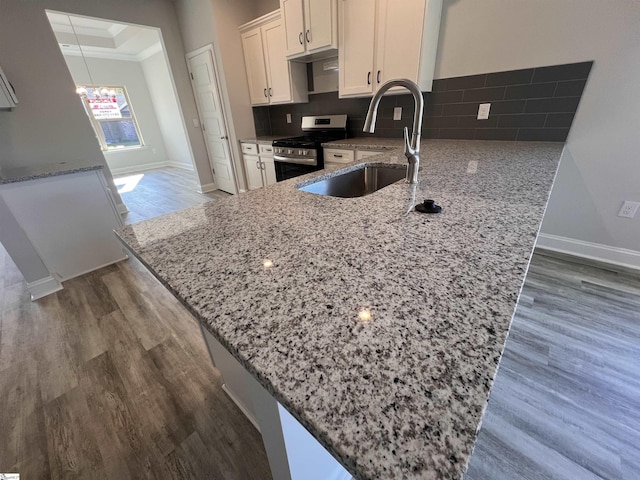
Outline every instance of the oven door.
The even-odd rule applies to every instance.
[[[297,163],[292,163],[280,160],[275,160],[274,162],[276,174],[276,179],[278,182],[293,178],[320,170],[324,167],[317,165],[308,165]]]

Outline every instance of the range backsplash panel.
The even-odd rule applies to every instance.
[[[578,63],[434,80],[432,92],[424,92],[425,108],[422,134],[424,138],[529,141],[565,141],[567,137],[593,62]],[[348,132],[350,137],[368,136],[362,130],[370,98],[338,99],[338,92],[310,94],[309,103],[252,108],[257,135],[300,135],[301,118],[305,115],[334,114],[347,114],[349,119]],[[407,94],[386,96],[381,100],[374,137],[401,137],[404,126],[411,128],[413,117],[413,98]],[[491,103],[489,120],[477,120],[478,106],[482,103]],[[403,107],[401,120],[393,121],[393,109],[397,106]],[[292,124],[285,123],[288,112],[292,117]]]

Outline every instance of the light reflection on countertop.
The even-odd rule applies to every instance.
[[[399,181],[368,196],[348,199],[316,195],[298,190],[295,186],[358,166],[354,164],[336,167],[119,229],[120,238],[229,350],[240,363],[357,478],[458,478],[463,472],[477,432],[563,146],[553,143],[456,141],[423,141],[419,185],[411,186]],[[435,215],[410,212],[412,205],[431,197],[444,209]],[[404,163],[402,152],[394,149],[360,163]],[[275,343],[286,346],[286,353],[272,348]],[[370,315],[365,322],[358,315],[366,310]],[[475,173],[467,173],[470,162],[475,162]]]

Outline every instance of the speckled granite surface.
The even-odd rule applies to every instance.
[[[104,165],[89,164],[85,162],[78,162],[68,161],[32,167],[22,167],[6,168],[0,169],[0,184],[5,184],[33,180],[48,177],[69,174],[86,171],[102,169]]]
[[[328,142],[322,144],[323,147],[332,148],[354,149],[363,150],[391,150],[395,148],[403,148],[403,139],[395,138],[358,137],[355,138],[351,138]]]
[[[271,145],[273,141],[278,139],[287,138],[286,136],[281,135],[279,136],[261,136],[249,138],[241,139],[240,142],[243,143],[251,143],[264,144]]]
[[[354,166],[338,167],[257,190],[122,228],[117,234],[155,274],[227,348],[357,479],[445,479],[461,477],[473,446],[562,149],[562,144],[456,141],[424,141],[420,184],[416,188],[399,182],[366,197],[346,199],[325,197],[296,190],[295,185]],[[434,198],[444,209],[439,215],[408,212],[415,199]],[[375,157],[375,163],[405,163],[400,150]],[[358,317],[363,308],[371,312],[369,321]],[[272,259],[273,268],[264,268],[263,259]]]

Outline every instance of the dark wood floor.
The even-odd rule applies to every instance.
[[[258,433],[222,390],[220,375],[211,364],[194,318],[134,259],[64,283],[65,290],[31,303],[22,276],[0,246],[0,472],[21,472],[26,479],[95,478],[270,479],[268,464]],[[640,280],[637,274],[628,274],[535,254],[528,275],[473,456],[465,480],[612,479],[639,479],[640,473]],[[140,219],[155,215],[156,209],[140,208]]]
[[[269,470],[260,435],[222,390],[220,374],[212,366],[195,320],[138,262],[133,259],[66,282],[62,291],[33,303],[16,268],[2,249],[0,287],[0,472],[20,472],[23,479],[113,478],[122,479],[269,479]]]
[[[220,191],[215,191],[205,194],[197,193],[198,184],[194,173],[183,169],[175,168],[164,168],[114,177],[114,181],[129,212],[124,218],[126,223],[133,223],[190,207],[194,205],[207,202],[213,199],[226,197],[230,195]]]

